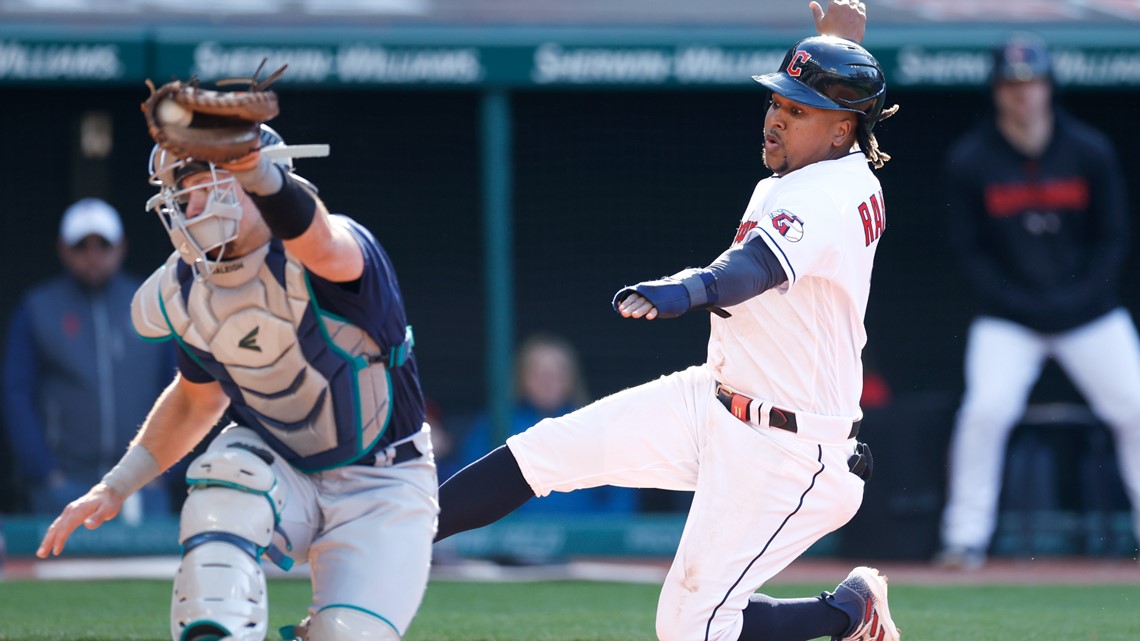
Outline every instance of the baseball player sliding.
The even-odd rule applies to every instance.
[[[866,338],[863,322],[874,255],[886,222],[881,186],[867,164],[880,167],[890,158],[878,148],[872,128],[898,108],[884,109],[886,84],[880,66],[866,50],[844,37],[861,37],[865,20],[861,2],[831,2],[827,14],[813,4],[821,36],[804,39],[790,48],[778,71],[754,78],[772,92],[764,123],[764,162],[774,175],[758,183],[729,249],[708,266],[623,288],[614,298],[614,308],[626,318],[670,318],[698,308],[714,312],[706,363],[612,395],[562,417],[544,420],[453,476],[440,489],[439,539],[496,521],[534,497],[604,485],[695,491],[678,550],[659,598],[655,630],[662,641],[806,640],[824,636],[855,641],[895,641],[900,636],[888,610],[886,581],[874,568],[856,567],[834,592],[804,599],[774,599],[755,591],[826,534],[845,524],[857,512],[870,468],[870,450],[856,440],[860,428],[861,352]]]
[[[178,373],[156,403],[122,460],[82,497],[69,504],[48,530],[36,555],[58,555],[79,524],[94,529],[117,514],[126,498],[191,451],[227,411],[231,423],[188,468],[189,491],[180,520],[181,565],[174,581],[170,630],[173,641],[261,641],[267,633],[266,582],[258,560],[264,555],[286,568],[295,560],[310,562],[313,599],[307,619],[283,636],[318,641],[399,640],[417,611],[427,583],[437,506],[437,480],[411,339],[399,285],[386,252],[367,229],[345,216],[330,214],[310,183],[293,173],[291,156],[298,155],[272,128],[253,122],[252,140],[259,149],[233,163],[196,159],[217,150],[206,145],[192,157],[179,157],[165,148],[176,143],[158,134],[148,169],[159,192],[148,204],[162,219],[176,250],[136,293],[131,309],[135,328],[144,338],[178,342]],[[194,121],[178,104],[161,103],[152,111],[169,121]],[[154,95],[173,101],[181,86],[166,86]],[[213,107],[244,99],[238,95],[211,99]]]

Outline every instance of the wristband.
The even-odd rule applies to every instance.
[[[155,457],[142,445],[132,444],[117,464],[102,478],[101,483],[107,486],[124,498],[129,497],[154,479],[158,477],[161,471]]]
[[[717,296],[715,290],[715,277],[706,270],[694,269],[690,268],[677,273],[671,277],[685,286],[690,298],[690,309],[697,309],[717,303]]]
[[[279,172],[284,182],[279,190],[269,195],[250,193],[250,197],[257,206],[261,214],[274,236],[283,240],[290,240],[303,234],[310,226],[316,214],[317,205],[316,200],[308,189],[278,168],[274,167],[274,171]]]

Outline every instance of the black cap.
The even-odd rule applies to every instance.
[[[1025,81],[1052,77],[1052,66],[1047,46],[1043,38],[1035,34],[1024,32],[1015,32],[1008,37],[1004,44],[994,49],[992,79],[996,81]]]

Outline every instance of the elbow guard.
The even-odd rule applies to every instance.
[[[679,280],[686,289],[689,296],[689,309],[707,309],[711,312],[723,318],[729,318],[731,314],[715,305],[719,300],[719,296],[716,277],[710,270],[690,268],[682,271],[672,277]]]
[[[659,318],[673,318],[679,316],[692,309],[706,308],[724,318],[731,315],[716,306],[717,298],[714,275],[705,269],[687,269],[674,275],[657,280],[647,281],[623,288],[614,296],[613,305],[616,312],[620,303],[630,295],[635,293],[647,299],[657,310]]]

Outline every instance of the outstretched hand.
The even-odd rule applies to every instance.
[[[809,4],[817,30],[820,35],[833,35],[860,43],[864,37],[867,18],[865,4],[859,0],[829,0],[826,13],[818,1],[814,0]]]
[[[90,530],[96,529],[107,521],[112,519],[119,513],[125,499],[109,487],[101,483],[91,488],[86,494],[68,504],[62,512],[49,527],[36,553],[38,558],[46,558],[50,555],[57,556],[62,553],[66,542],[74,531],[82,524]]]

